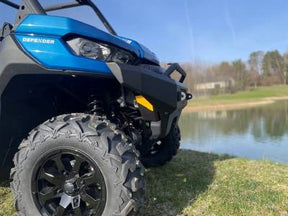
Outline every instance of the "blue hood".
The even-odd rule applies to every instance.
[[[159,61],[154,53],[144,46],[133,40],[128,39],[123,37],[114,36],[103,31],[102,31],[95,27],[78,21],[70,18],[54,16],[40,15],[28,15],[18,26],[15,31],[17,34],[38,35],[43,35],[47,36],[60,37],[62,38],[68,35],[74,34],[75,35],[92,38],[120,47],[134,53],[140,58],[144,59],[151,62],[155,64],[159,64]]]

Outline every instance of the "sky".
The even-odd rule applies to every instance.
[[[287,26],[288,16],[288,0],[252,0],[94,0],[119,35],[134,39],[143,44],[149,48],[158,55],[159,59],[164,62],[192,62],[199,61],[209,63],[217,63],[223,61],[231,61],[242,58],[245,62],[248,59],[251,52],[260,50],[265,51],[278,49],[282,53],[288,51],[288,30]],[[52,14],[73,17],[87,23],[98,27],[103,28],[90,9],[86,8],[64,10]],[[7,7],[0,3],[0,26],[5,21],[13,22],[15,18],[15,11]],[[64,0],[41,0],[46,4],[64,2]]]

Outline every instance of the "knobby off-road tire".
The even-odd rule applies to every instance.
[[[159,167],[164,165],[168,162],[170,162],[177,153],[178,150],[180,146],[180,142],[181,138],[180,130],[178,124],[171,129],[171,130],[167,136],[163,139],[155,143],[149,151],[149,152],[143,155],[141,155],[141,161],[145,167],[149,168],[152,167]]]
[[[127,143],[126,139],[121,132],[117,131],[116,126],[103,118],[84,114],[70,114],[57,117],[50,120],[41,125],[32,131],[27,139],[23,141],[19,148],[19,152],[15,155],[14,160],[15,167],[11,171],[11,185],[12,191],[15,197],[15,206],[18,214],[22,216],[53,215],[59,213],[58,215],[93,215],[114,216],[138,215],[144,203],[145,182],[144,175],[145,170],[138,159],[138,154],[133,145]],[[97,184],[99,190],[106,192],[101,195],[104,200],[101,200],[102,208],[98,206],[97,211],[88,211],[87,208],[90,207],[90,202],[86,203],[82,199],[81,194],[81,208],[71,209],[72,201],[64,211],[62,206],[55,207],[55,200],[53,200],[53,206],[45,208],[45,202],[41,204],[39,200],[44,192],[42,191],[36,192],[41,185],[47,184],[46,189],[57,187],[47,183],[45,179],[32,179],[40,173],[36,170],[42,168],[48,164],[53,164],[55,170],[57,167],[49,160],[46,164],[43,158],[51,158],[51,152],[62,152],[61,163],[64,164],[62,156],[68,157],[71,152],[75,153],[76,157],[80,156],[91,163],[91,167],[88,172],[99,169],[100,173],[97,179],[104,179],[104,184],[105,190]],[[77,182],[65,184],[65,191],[68,187],[69,192],[78,192],[69,187]],[[67,171],[65,167],[65,176],[71,175]],[[73,163],[69,162],[70,170],[72,170]],[[38,180],[43,182],[34,187]],[[57,203],[63,198],[56,199]],[[87,161],[84,167],[88,168]],[[58,190],[56,193],[64,193]],[[51,209],[56,211],[51,213]],[[51,182],[56,183],[55,179]]]

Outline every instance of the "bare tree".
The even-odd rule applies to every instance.
[[[261,74],[263,74],[262,68],[262,64],[264,56],[265,53],[262,51],[256,51],[258,52],[253,52],[251,53],[248,61],[249,67],[249,72],[251,77],[251,81],[252,81],[255,87],[257,87],[257,85],[260,79]]]

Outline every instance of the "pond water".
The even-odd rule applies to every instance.
[[[281,163],[288,163],[288,101],[280,101],[273,104],[246,109],[225,111],[212,111],[192,113],[183,113],[180,123],[180,126],[182,130],[182,141],[181,148],[204,152],[227,154],[240,157],[244,157],[254,159],[266,159],[275,161]]]

